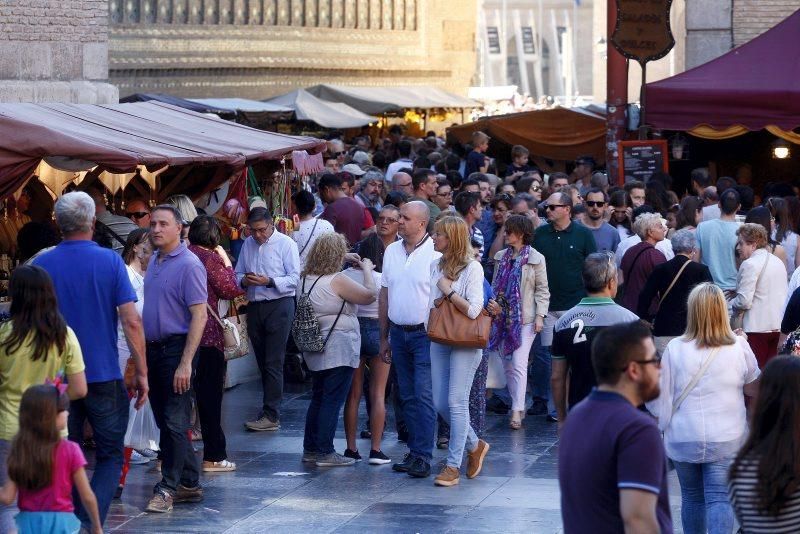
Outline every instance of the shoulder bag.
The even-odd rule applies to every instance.
[[[300,249],[299,254],[300,255],[302,255],[304,251],[305,251],[313,237],[314,233],[314,232],[319,221],[319,218],[315,218],[315,221],[311,231],[309,237],[304,246]]]
[[[735,310],[735,313],[732,314],[730,320],[732,330],[743,329],[743,319],[745,314],[747,310]],[[757,278],[754,288],[754,292],[756,291],[759,282],[766,268],[769,261],[769,251],[767,257]]]
[[[617,295],[615,300],[619,303],[623,302],[627,287],[629,283],[629,278],[639,258],[647,250],[647,247],[644,247],[637,253],[632,262],[627,274],[623,270],[623,275],[624,279],[623,282],[618,289]],[[621,270],[621,264],[620,267]]]
[[[238,358],[246,355],[249,351],[246,328],[242,333],[241,329],[244,324],[242,321],[238,321],[238,327],[230,320],[226,318],[221,318],[213,308],[207,304],[207,308],[211,315],[222,328],[224,341],[224,352],[226,361]],[[238,310],[234,304],[232,307],[238,320]]]
[[[690,381],[684,388],[674,402],[672,408],[670,416],[670,421],[681,405],[686,398],[695,387],[699,381],[704,375],[719,352],[722,347],[713,348],[708,357],[695,374]]]
[[[445,345],[462,348],[486,348],[490,337],[492,319],[483,308],[476,319],[471,319],[463,313],[447,298],[442,297],[434,300],[434,306],[429,313],[428,328],[427,332],[431,341]]]

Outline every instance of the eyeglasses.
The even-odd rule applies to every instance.
[[[641,365],[645,365],[652,364],[659,368],[661,367],[662,359],[659,355],[655,357],[647,360],[633,360],[633,362]]]
[[[589,207],[601,207],[605,206],[606,202],[604,201],[585,201],[585,204]]]
[[[377,220],[378,223],[381,223],[394,224],[399,222],[399,219],[390,217],[378,217]]]
[[[138,211],[140,212],[126,212],[126,216],[129,218],[138,219],[136,220],[143,218],[148,215],[149,215],[149,212],[144,212]]]
[[[452,196],[452,191],[447,191],[449,192],[441,193],[437,193],[438,197],[439,196],[445,197]]]
[[[261,234],[269,232],[270,226],[267,226],[263,228],[257,228],[249,227],[250,232],[256,234]]]
[[[562,207],[566,207],[566,205],[555,204],[551,204],[546,206],[546,209],[550,211],[555,211],[556,208]]]

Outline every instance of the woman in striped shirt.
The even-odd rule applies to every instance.
[[[750,435],[731,466],[729,485],[730,498],[743,533],[793,533],[800,532],[800,423],[800,358],[793,356],[781,356],[771,360],[763,371],[752,420]]]

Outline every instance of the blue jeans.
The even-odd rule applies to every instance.
[[[18,512],[16,504],[10,505],[0,505],[0,532],[4,533],[9,532],[16,528],[15,525],[14,517]],[[0,440],[0,485],[4,485],[7,479],[7,456],[12,442],[4,440]]]
[[[729,498],[727,487],[728,470],[732,460],[728,459],[709,463],[699,464],[673,461],[678,476],[682,494],[681,515],[683,530],[685,534],[729,534],[733,531],[734,519],[734,513]]]
[[[96,461],[90,485],[96,495],[101,523],[104,522],[119,482],[123,463],[124,439],[128,423],[129,401],[122,379],[88,384],[87,397],[71,402],[68,423],[69,439],[79,444],[83,443],[84,425],[87,419],[93,430],[93,437],[96,445],[95,454]],[[90,528],[91,520],[83,507],[77,491],[73,488],[73,497],[75,513],[84,527]]]
[[[436,416],[433,401],[431,375],[430,342],[425,331],[406,332],[393,324],[390,328],[390,343],[393,361],[396,371],[404,419],[409,433],[408,444],[412,456],[431,462],[434,443]]]
[[[304,436],[304,451],[315,452],[321,455],[331,454],[335,450],[333,442],[340,414],[349,392],[355,368],[346,366],[341,366],[312,373],[312,398],[307,411]]]
[[[153,491],[162,490],[175,497],[179,484],[191,489],[199,486],[200,465],[187,434],[191,424],[191,388],[181,394],[176,394],[173,387],[174,376],[181,359],[186,340],[185,336],[174,336],[159,346],[147,343],[147,358],[150,392],[149,396],[155,419],[160,429],[160,442],[162,466],[162,478]]]
[[[531,387],[531,394],[533,401],[541,401],[548,404],[548,414],[555,415],[555,408],[551,396],[550,388],[551,368],[551,357],[550,346],[542,346],[542,335],[537,335],[533,343],[531,350],[531,359],[528,377]]]
[[[478,446],[478,436],[470,424],[469,411],[469,396],[476,370],[481,361],[482,353],[481,349],[463,349],[430,342],[430,354],[433,398],[437,412],[450,426],[450,432],[447,465],[458,469],[461,464],[465,446],[470,452]]]

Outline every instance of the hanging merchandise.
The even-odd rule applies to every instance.
[[[294,230],[297,223],[292,216],[290,203],[291,193],[291,178],[287,169],[285,156],[281,160],[281,169],[273,175],[273,181],[270,194],[269,205],[271,206],[276,229],[286,235],[290,235]]]

